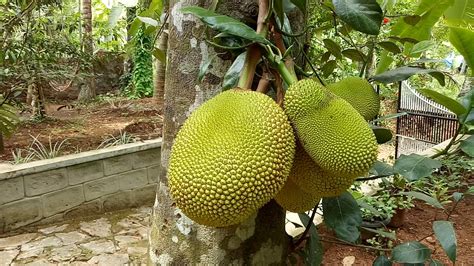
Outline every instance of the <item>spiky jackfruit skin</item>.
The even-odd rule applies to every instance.
[[[335,94],[345,100],[350,104],[368,121],[374,119],[378,114],[380,110],[380,100],[379,96],[367,80],[359,77],[349,77],[332,84],[327,85],[328,89]]]
[[[320,201],[321,197],[310,193],[306,192],[299,187],[290,179],[288,179],[285,185],[275,197],[276,202],[284,209],[291,212],[300,213],[313,209],[318,202]]]
[[[377,143],[374,134],[363,117],[348,103],[327,90],[326,88],[311,80],[305,79],[292,84],[287,91],[284,100],[285,111],[293,125],[304,149],[321,168],[333,174],[345,176],[361,176],[367,173],[377,157]]]
[[[172,148],[168,173],[170,192],[178,207],[189,217],[200,224],[217,227],[222,227],[239,223],[246,219],[274,197],[286,182],[294,158],[295,138],[291,126],[283,110],[268,96],[256,92],[236,89],[221,93],[203,104],[187,119],[178,133]]]
[[[340,195],[352,185],[356,177],[355,176],[339,175],[325,171],[319,166],[313,160],[299,143],[297,143],[294,161],[288,179],[295,183],[303,191],[311,194],[315,194],[321,197],[334,197]]]

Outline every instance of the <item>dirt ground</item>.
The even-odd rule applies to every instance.
[[[33,141],[33,137],[37,137],[42,144],[49,145],[49,139],[53,145],[65,140],[61,150],[62,155],[97,149],[102,142],[112,136],[119,137],[121,132],[127,132],[138,141],[161,137],[162,123],[162,107],[150,98],[133,100],[122,98],[113,98],[85,105],[76,105],[72,107],[65,107],[58,110],[64,104],[46,104],[46,111],[47,117],[41,121],[30,120],[28,113],[23,113],[21,123],[11,137],[4,139],[5,151],[0,157],[0,161],[9,161],[13,159],[12,153],[17,149],[27,149]]]
[[[398,229],[396,233],[400,243],[426,238],[420,242],[429,247],[433,251],[432,258],[439,260],[445,265],[452,265],[436,238],[432,233],[432,222],[436,220],[445,220],[446,216],[443,211],[432,207],[421,202],[416,202],[416,206],[407,212],[404,225]],[[474,265],[474,225],[473,221],[474,205],[474,196],[470,196],[461,201],[451,216],[456,231],[457,241],[457,265]],[[371,265],[374,260],[378,255],[378,251],[326,242],[322,241],[325,249],[323,265],[342,265],[344,258],[351,256],[355,257],[354,265]],[[323,228],[318,228],[322,239],[332,241],[332,234]],[[448,211],[452,206],[448,205]]]

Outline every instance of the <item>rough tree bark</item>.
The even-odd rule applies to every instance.
[[[93,57],[93,48],[92,25],[92,9],[91,0],[82,0],[82,18],[84,30],[83,35],[82,43],[84,52],[89,56],[91,61]],[[90,68],[83,69],[88,72],[89,77],[87,78],[87,82],[84,82],[81,86],[81,90],[78,97],[78,100],[87,100],[92,99],[96,95],[94,74],[93,71],[93,66],[88,67]]]
[[[205,42],[204,26],[191,15],[184,15],[178,11],[186,5],[198,5],[209,8],[213,0],[172,0],[170,6],[168,53],[168,62],[166,72],[164,104],[164,123],[161,165],[161,171],[155,204],[153,209],[149,247],[149,263],[159,265],[226,265],[230,264],[237,265],[248,264],[252,265],[282,264],[286,256],[289,241],[284,230],[285,212],[273,201],[262,208],[256,215],[240,225],[224,228],[214,228],[198,225],[185,216],[174,204],[170,197],[167,176],[167,170],[172,142],[179,128],[187,118],[197,107],[220,91],[222,80],[230,61],[218,56],[201,84],[197,82],[198,69],[201,62],[216,54],[214,48]],[[251,0],[219,1],[218,11],[245,21],[255,21],[258,7],[256,1]]]

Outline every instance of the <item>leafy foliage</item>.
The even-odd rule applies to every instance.
[[[355,243],[359,239],[360,235],[359,228],[362,221],[362,217],[357,202],[350,193],[346,192],[337,197],[324,198],[322,202],[324,217],[324,221],[327,226],[335,230],[337,237],[348,242]]]
[[[474,76],[474,49],[472,45],[474,41],[474,32],[470,30],[466,29],[458,28],[451,28],[449,37],[450,41],[453,45],[464,57],[468,65],[470,66],[472,75]]]
[[[430,258],[431,252],[429,248],[422,244],[416,241],[404,243],[395,247],[392,252],[392,260],[401,263],[423,263]]]
[[[140,98],[146,96],[151,96],[153,93],[153,70],[151,48],[152,50],[152,41],[151,37],[145,34],[143,29],[140,29],[138,34],[135,40],[134,55],[134,64],[132,82],[133,80],[133,89],[130,96],[136,98]]]
[[[441,245],[452,262],[455,263],[456,261],[456,254],[457,244],[456,237],[453,225],[453,223],[448,221],[433,221],[433,230],[435,234]]]
[[[407,180],[412,181],[418,180],[420,178],[429,176],[433,171],[435,169],[441,167],[441,163],[439,161],[415,154],[409,155],[402,155],[397,160],[394,166],[395,171],[404,176]]]
[[[336,14],[345,22],[355,29],[361,32],[374,35],[377,35],[379,32],[383,17],[382,10],[376,0],[333,0],[334,5]]]

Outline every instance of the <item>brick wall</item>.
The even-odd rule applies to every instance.
[[[155,192],[160,166],[160,159],[161,139],[129,144],[110,148],[17,165],[0,165],[0,234],[15,229],[28,225],[53,222],[76,217],[90,215],[148,204],[152,204],[155,198]]]

